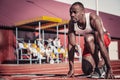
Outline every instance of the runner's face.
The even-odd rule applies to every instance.
[[[83,13],[83,9],[78,5],[73,5],[70,10],[70,16],[72,21],[75,22],[80,21],[82,17]]]

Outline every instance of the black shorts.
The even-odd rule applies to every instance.
[[[91,63],[90,62],[83,58],[82,61],[82,70],[86,76],[87,75],[88,75],[93,72],[93,67]]]

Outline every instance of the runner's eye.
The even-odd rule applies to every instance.
[[[70,14],[74,14],[72,13],[76,14],[78,12],[74,11],[70,11]]]
[[[75,14],[78,12],[74,11],[72,12]]]

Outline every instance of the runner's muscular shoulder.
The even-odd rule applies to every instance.
[[[90,19],[91,23],[92,27],[93,27],[94,31],[98,32],[99,36],[100,34],[100,38],[103,42],[104,41],[103,38],[104,31],[103,30],[102,22],[100,17],[94,14],[91,14],[90,17],[91,21]]]
[[[93,29],[99,31],[97,30],[101,30],[101,25],[102,27],[101,22],[101,18],[95,14],[91,13],[90,16],[90,23]]]

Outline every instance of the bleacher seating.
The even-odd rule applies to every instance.
[[[28,62],[28,60],[31,65],[34,61],[34,63],[39,63],[41,64],[44,59],[44,62],[48,63],[49,62],[50,64],[50,60],[54,60],[54,63],[58,63],[63,62],[66,57],[67,59],[67,50],[64,48],[59,46],[59,47],[52,45],[52,40],[51,43],[46,41],[48,41],[49,40],[43,40],[48,43],[44,43],[43,41],[39,41],[37,40],[33,42],[35,43],[30,43],[30,40],[28,41],[29,43],[24,42],[23,38],[21,42],[19,39],[17,51],[18,52],[17,59],[18,64],[21,62]],[[49,49],[49,50],[46,49],[50,48]]]

